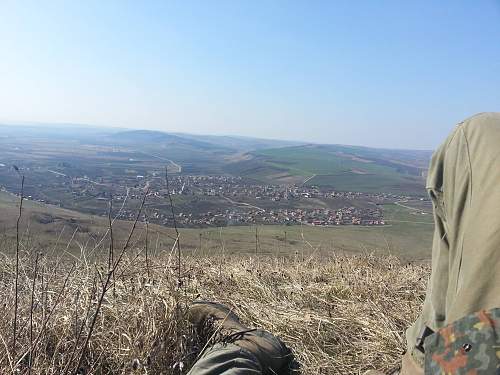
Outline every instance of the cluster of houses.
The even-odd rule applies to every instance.
[[[224,176],[190,176],[178,175],[171,178],[168,191],[161,175],[156,174],[97,178],[92,179],[86,176],[70,177],[63,174],[54,172],[53,185],[71,195],[74,202],[91,200],[102,201],[109,201],[111,197],[119,203],[126,201],[132,202],[142,198],[145,184],[150,185],[150,199],[148,199],[148,216],[150,221],[164,225],[173,225],[172,217],[166,199],[169,195],[182,197],[174,199],[174,203],[180,199],[187,203],[192,199],[225,199],[229,202],[216,209],[210,208],[204,211],[190,210],[189,202],[175,213],[178,226],[189,227],[265,224],[330,226],[341,225],[358,225],[377,226],[385,224],[382,210],[376,203],[365,208],[359,208],[359,204],[349,202],[357,199],[370,200],[374,203],[407,198],[390,194],[368,194],[356,192],[342,192],[310,186],[289,186],[248,183],[240,177]],[[339,199],[345,207],[333,209],[315,208],[298,208],[305,206],[294,203],[313,198],[326,199]],[[124,219],[134,219],[136,214],[136,205],[124,205],[120,216]],[[107,205],[102,204],[102,212],[92,212],[107,215]],[[60,202],[48,202],[61,205]],[[34,196],[33,199],[44,200]],[[268,208],[257,207],[262,205]]]
[[[194,227],[217,226],[240,225],[266,224],[271,225],[294,225],[299,224],[317,226],[356,225],[363,225],[372,226],[385,224],[382,211],[378,208],[370,209],[361,209],[353,207],[344,207],[336,210],[324,209],[296,209],[290,208],[286,209],[260,210],[256,209],[244,210],[235,210],[237,209],[202,212],[197,214],[180,212],[176,216],[176,221],[178,225],[186,227]],[[173,224],[172,216],[158,211],[149,217],[154,222],[169,226]]]

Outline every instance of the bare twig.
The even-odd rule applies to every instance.
[[[172,197],[170,190],[168,175],[168,169],[169,168],[165,167],[165,177],[167,192],[170,204],[173,222],[176,235],[176,240],[175,244],[177,249],[177,287],[178,291],[182,286],[181,274],[181,255],[180,236],[177,224],[173,202]],[[181,338],[180,331],[180,322],[181,318],[180,313],[180,308],[179,293],[174,293],[175,301],[176,323],[176,342],[179,347]]]
[[[36,282],[38,271],[38,267],[39,253],[37,253],[36,256],[33,274],[33,278],[31,292],[30,315],[30,346],[29,363],[28,374],[32,374],[31,373],[33,362],[34,355],[33,344],[33,320],[34,304],[35,292]]]
[[[148,244],[149,226],[149,221],[147,215],[146,218],[146,223],[145,244],[145,258],[148,280],[151,280],[151,276],[149,264],[148,253]]]
[[[22,177],[20,198],[19,213],[16,224],[16,250],[15,281],[15,291],[14,310],[13,333],[13,348],[12,350],[14,358],[16,355],[17,333],[18,310],[19,290],[18,292],[19,274],[19,247],[20,249],[19,232],[20,222],[22,215],[22,210],[24,194],[24,183],[25,179],[24,174]],[[14,168],[18,171],[17,167]]]
[[[108,271],[106,278],[102,284],[102,289],[96,308],[96,310],[93,316],[86,339],[82,348],[78,363],[75,369],[75,374],[77,374],[79,369],[81,366],[85,357],[88,345],[92,335],[97,318],[101,309],[104,298],[110,286],[111,279],[122,260],[130,244],[131,239],[135,231],[136,226],[142,212],[149,190],[146,190],[135,220],[131,229],[129,235],[125,244],[121,251],[117,260]]]
[[[112,220],[113,199],[111,195],[110,199],[108,217],[108,221],[109,227],[108,229],[110,236],[108,260],[108,271],[109,273],[114,263],[114,245],[113,226],[114,220]],[[113,272],[113,288],[114,288],[116,283],[115,275]],[[115,293],[115,289],[114,289],[114,293]]]
[[[173,203],[172,196],[170,190],[168,174],[168,169],[166,166],[165,171],[165,179],[166,183],[167,193],[169,200],[171,211],[173,223],[176,235],[177,241],[177,262],[179,279],[178,282],[180,282],[181,266],[181,248],[179,238],[179,232],[176,219],[175,210]]]
[[[2,335],[0,333],[0,339],[5,349],[9,364],[12,374],[16,374],[16,372],[14,368],[13,363],[12,357],[9,350],[8,346],[4,339]]]
[[[36,348],[37,345],[42,336],[45,332],[46,327],[57,307],[63,295],[63,293],[66,288],[68,281],[76,266],[76,264],[73,264],[65,279],[60,291],[54,304],[48,315],[47,315],[42,323],[41,329],[33,343],[33,348]],[[23,359],[29,354],[29,350],[24,352],[24,353],[18,360],[16,364],[16,369]]]
[[[83,330],[87,323],[89,318],[90,312],[92,305],[92,301],[93,301],[97,291],[97,284],[95,276],[92,284],[92,288],[91,293],[89,297],[86,311],[84,321],[82,322],[78,331],[77,332],[75,326],[75,341],[72,348],[70,357],[67,362],[62,374],[66,375],[70,369],[70,367],[77,352],[77,348],[81,338]]]
[[[111,195],[109,203],[108,217],[108,221],[109,227],[108,227],[110,235],[109,249],[108,260],[108,271],[111,269],[114,262],[114,245],[113,241],[114,241],[113,237],[112,220],[112,215],[113,199]]]
[[[225,263],[225,245],[222,232],[222,227],[220,227],[219,230],[219,234],[221,245],[221,258],[219,264],[219,275],[223,274],[222,273],[222,264]]]
[[[259,241],[258,232],[258,228],[256,225],[255,230],[255,253],[256,257],[258,253]]]

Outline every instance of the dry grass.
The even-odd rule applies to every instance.
[[[423,298],[428,267],[424,265],[401,265],[398,259],[392,257],[356,256],[333,256],[329,258],[223,257],[216,258],[192,257],[182,259],[182,283],[178,282],[177,259],[167,252],[149,259],[149,279],[144,257],[132,255],[140,249],[132,248],[116,271],[113,284],[104,296],[88,346],[84,347],[107,272],[107,256],[103,253],[100,258],[88,259],[83,251],[79,256],[59,258],[41,253],[35,268],[36,251],[26,249],[21,252],[19,283],[19,314],[17,347],[13,348],[12,330],[15,269],[15,258],[3,254],[0,263],[0,313],[3,318],[0,322],[0,373],[65,374],[121,374],[125,373],[154,374],[186,373],[206,339],[195,334],[184,319],[186,305],[197,298],[219,301],[230,305],[246,324],[267,329],[279,336],[292,348],[301,365],[303,374],[357,374],[369,368],[388,369],[394,365],[404,348],[403,331],[416,316]]]

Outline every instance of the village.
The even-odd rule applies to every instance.
[[[301,209],[254,210],[245,211],[227,210],[223,212],[208,212],[197,215],[191,214],[179,213],[176,219],[178,224],[188,227],[220,226],[237,225],[251,225],[258,224],[263,225],[267,224],[272,225],[304,225],[323,226],[346,225],[384,225],[383,215],[381,210],[360,210],[353,207],[346,207],[338,210],[318,209],[305,210]],[[161,214],[157,214],[153,219],[159,219],[159,223],[169,226],[173,225],[173,220]]]
[[[348,191],[336,191],[332,189],[313,186],[291,186],[264,184],[246,180],[242,177],[226,176],[174,175],[170,177],[168,190],[163,176],[156,171],[146,175],[95,177],[84,176],[72,177],[64,173],[51,170],[50,179],[39,180],[35,190],[26,195],[27,199],[69,208],[74,208],[97,215],[104,216],[108,214],[109,200],[113,200],[115,207],[120,207],[120,219],[133,220],[136,214],[138,202],[142,199],[146,185],[149,191],[145,214],[150,222],[166,226],[173,226],[174,222],[171,208],[168,203],[169,194],[174,202],[175,224],[180,227],[198,227],[248,225],[296,225],[329,226],[347,225],[380,226],[385,225],[381,204],[410,198],[408,197],[382,193],[372,194]],[[46,191],[58,192],[56,196],[47,198]]]

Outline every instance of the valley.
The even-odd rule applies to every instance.
[[[423,259],[428,252],[432,230],[430,203],[424,195],[423,182],[427,152],[381,150],[330,145],[300,145],[267,141],[239,139],[232,144],[226,136],[217,144],[218,137],[209,137],[210,143],[196,137],[146,131],[84,130],[84,134],[56,132],[54,136],[35,132],[3,131],[0,141],[0,187],[3,191],[4,212],[11,211],[3,220],[4,228],[11,228],[15,215],[15,203],[19,200],[21,176],[25,178],[23,195],[27,206],[36,207],[32,227],[40,226],[40,241],[54,241],[63,228],[69,233],[78,228],[78,235],[92,232],[97,239],[103,232],[111,205],[119,227],[134,219],[146,190],[148,195],[140,222],[149,223],[159,237],[171,238],[174,224],[181,229],[186,251],[207,251],[220,247],[223,240],[228,251],[250,253],[257,251],[293,254],[305,246],[319,253],[328,248],[351,252],[373,251],[397,254],[409,259]],[[171,198],[174,205],[175,223],[172,215]]]

